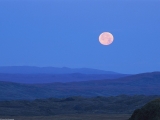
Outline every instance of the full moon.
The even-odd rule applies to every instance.
[[[99,38],[99,42],[103,45],[109,45],[113,42],[114,38],[112,34],[108,32],[104,32],[100,34]]]

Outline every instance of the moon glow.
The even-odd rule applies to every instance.
[[[113,42],[114,38],[112,34],[108,32],[104,32],[100,34],[99,38],[99,42],[103,45],[109,45]]]

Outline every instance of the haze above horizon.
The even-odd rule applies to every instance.
[[[5,0],[1,0],[0,3],[0,58],[0,66],[35,66],[44,67],[49,66],[58,67],[81,68],[91,68],[128,74],[143,73],[145,72],[160,71],[160,46],[159,48],[160,42],[160,23],[159,25],[160,17],[160,1],[153,0],[151,1],[128,1],[124,0],[120,1],[100,0],[76,0],[78,1],[70,0],[22,0],[24,1],[18,0],[13,1]],[[114,41],[110,46],[104,46],[99,43],[98,38],[101,33],[106,31],[113,33]]]

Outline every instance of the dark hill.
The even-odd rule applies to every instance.
[[[136,109],[129,120],[160,120],[160,98],[155,100],[154,100],[150,102],[145,105],[140,109]]]

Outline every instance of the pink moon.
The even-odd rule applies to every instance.
[[[114,38],[112,34],[108,32],[104,32],[100,34],[99,38],[99,42],[103,45],[109,45],[113,42]]]

